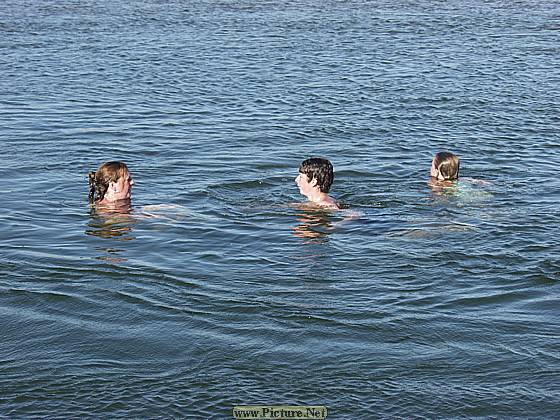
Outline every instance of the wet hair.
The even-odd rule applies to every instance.
[[[303,161],[299,168],[299,172],[306,175],[309,183],[315,178],[317,181],[317,185],[322,193],[328,193],[333,182],[334,178],[334,174],[333,167],[330,161],[323,158],[313,157]]]
[[[459,174],[459,170],[460,162],[459,157],[452,153],[448,152],[440,152],[435,155],[434,160],[434,166],[439,172],[445,180],[454,180],[458,178]]]
[[[128,167],[124,162],[112,161],[103,163],[98,169],[97,171],[93,171],[89,173],[89,200],[90,204],[103,200],[106,193],[111,182],[117,182],[118,179],[128,173]]]

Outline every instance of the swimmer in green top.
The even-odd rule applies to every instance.
[[[304,160],[299,167],[299,173],[295,180],[301,194],[307,197],[309,201],[321,207],[330,209],[339,210],[340,208],[334,199],[327,195],[334,179],[334,173],[332,164],[329,160],[316,157]]]
[[[430,180],[428,184],[435,191],[442,191],[443,188],[454,187],[460,187],[459,192],[468,185],[472,185],[485,186],[491,184],[488,182],[481,179],[465,178],[461,178],[461,182],[459,184],[459,166],[460,162],[458,156],[450,152],[439,152],[434,156],[430,170]]]

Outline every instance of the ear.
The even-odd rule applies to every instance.
[[[317,186],[317,179],[315,178],[313,178],[310,183],[311,186],[313,187]]]

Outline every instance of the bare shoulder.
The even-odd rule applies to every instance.
[[[340,206],[338,204],[333,198],[329,197],[327,197],[324,201],[320,203],[321,207],[334,210],[341,210]]]
[[[178,220],[186,216],[190,215],[191,211],[187,208],[183,206],[174,204],[159,204],[155,205],[147,205],[142,207],[139,216],[143,218],[163,219],[174,220]]]

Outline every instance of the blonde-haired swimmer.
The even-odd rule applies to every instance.
[[[432,161],[431,169],[430,174],[433,181],[450,181],[457,180],[459,176],[459,170],[460,162],[459,157],[452,153],[448,152],[438,152],[434,157]]]
[[[299,173],[295,180],[301,194],[307,197],[309,201],[322,207],[339,210],[339,206],[334,199],[327,195],[334,179],[334,173],[332,164],[329,160],[321,158],[314,157],[304,160],[299,167]]]
[[[104,162],[98,169],[89,173],[89,204],[104,205],[116,203],[122,200],[130,200],[131,196],[131,189],[134,182],[125,163],[116,161]]]

